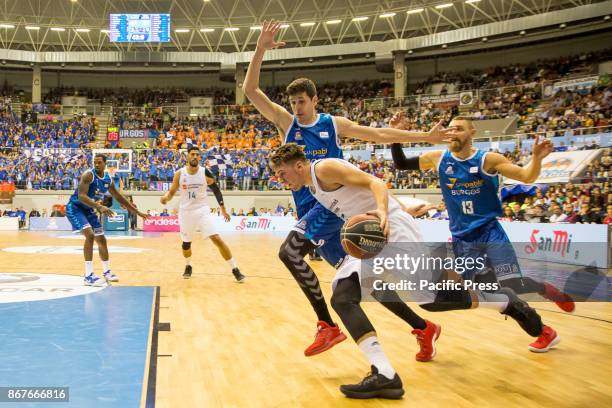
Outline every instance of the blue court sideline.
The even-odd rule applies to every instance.
[[[140,407],[143,392],[147,394],[147,380],[154,394],[154,374],[149,381],[150,337],[156,354],[156,334],[151,323],[156,317],[157,299],[157,287],[110,287],[96,293],[53,300],[0,304],[0,342],[2,349],[0,356],[0,386],[69,386],[70,403],[32,403],[0,404],[6,406],[33,407],[45,406],[56,407]],[[154,396],[149,394],[149,407],[153,404]]]

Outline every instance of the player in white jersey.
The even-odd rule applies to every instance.
[[[397,254],[393,247],[402,243],[416,245],[422,238],[414,220],[391,195],[383,181],[358,169],[345,160],[332,158],[308,161],[301,147],[295,144],[287,144],[277,149],[270,157],[271,166],[275,173],[284,184],[293,189],[308,186],[312,194],[321,205],[342,219],[347,220],[356,215],[366,213],[376,215],[387,238],[384,250],[386,256]],[[347,255],[339,265],[332,286],[333,292],[331,303],[349,332],[371,364],[371,372],[361,383],[340,386],[340,390],[350,398],[401,398],[404,392],[401,380],[391,365],[380,345],[374,328],[360,305],[363,290],[374,292],[376,288],[363,281],[361,260]],[[496,310],[512,317],[529,333],[540,329],[542,324],[539,315],[509,289],[504,289],[502,293],[487,293],[454,286],[450,289],[413,291],[414,299],[423,309],[436,312],[440,311],[475,308],[479,305]],[[434,269],[418,268],[408,274],[411,282],[439,283],[438,277],[434,277]]]
[[[204,238],[210,238],[222,256],[228,263],[236,280],[242,284],[245,278],[238,268],[229,248],[216,231],[210,208],[206,203],[207,188],[212,189],[226,222],[230,220],[230,216],[226,211],[222,194],[211,173],[200,165],[201,155],[198,147],[193,146],[188,149],[187,156],[187,165],[175,173],[172,184],[169,191],[161,197],[160,201],[164,205],[168,203],[180,189],[179,221],[183,255],[185,257],[186,265],[183,278],[190,278],[192,273],[191,258],[192,253],[191,244],[195,232],[199,230]]]

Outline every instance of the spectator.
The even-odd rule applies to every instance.
[[[603,224],[608,224],[608,225],[612,224],[612,204],[608,204],[606,214],[602,221]]]
[[[552,212],[552,214],[549,219],[550,223],[561,223],[565,222],[568,217],[561,209],[560,205],[558,204],[554,204],[551,206]]]

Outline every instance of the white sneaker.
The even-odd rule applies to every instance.
[[[94,274],[90,274],[90,275],[84,277],[84,284],[87,286],[102,287],[107,285],[105,280],[99,277]]]
[[[107,270],[109,271],[104,272],[103,276],[107,282],[118,282],[119,280],[119,278],[115,275],[113,274],[111,270]]]

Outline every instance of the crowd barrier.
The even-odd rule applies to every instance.
[[[29,229],[32,231],[71,231],[72,227],[67,217],[29,217]]]

